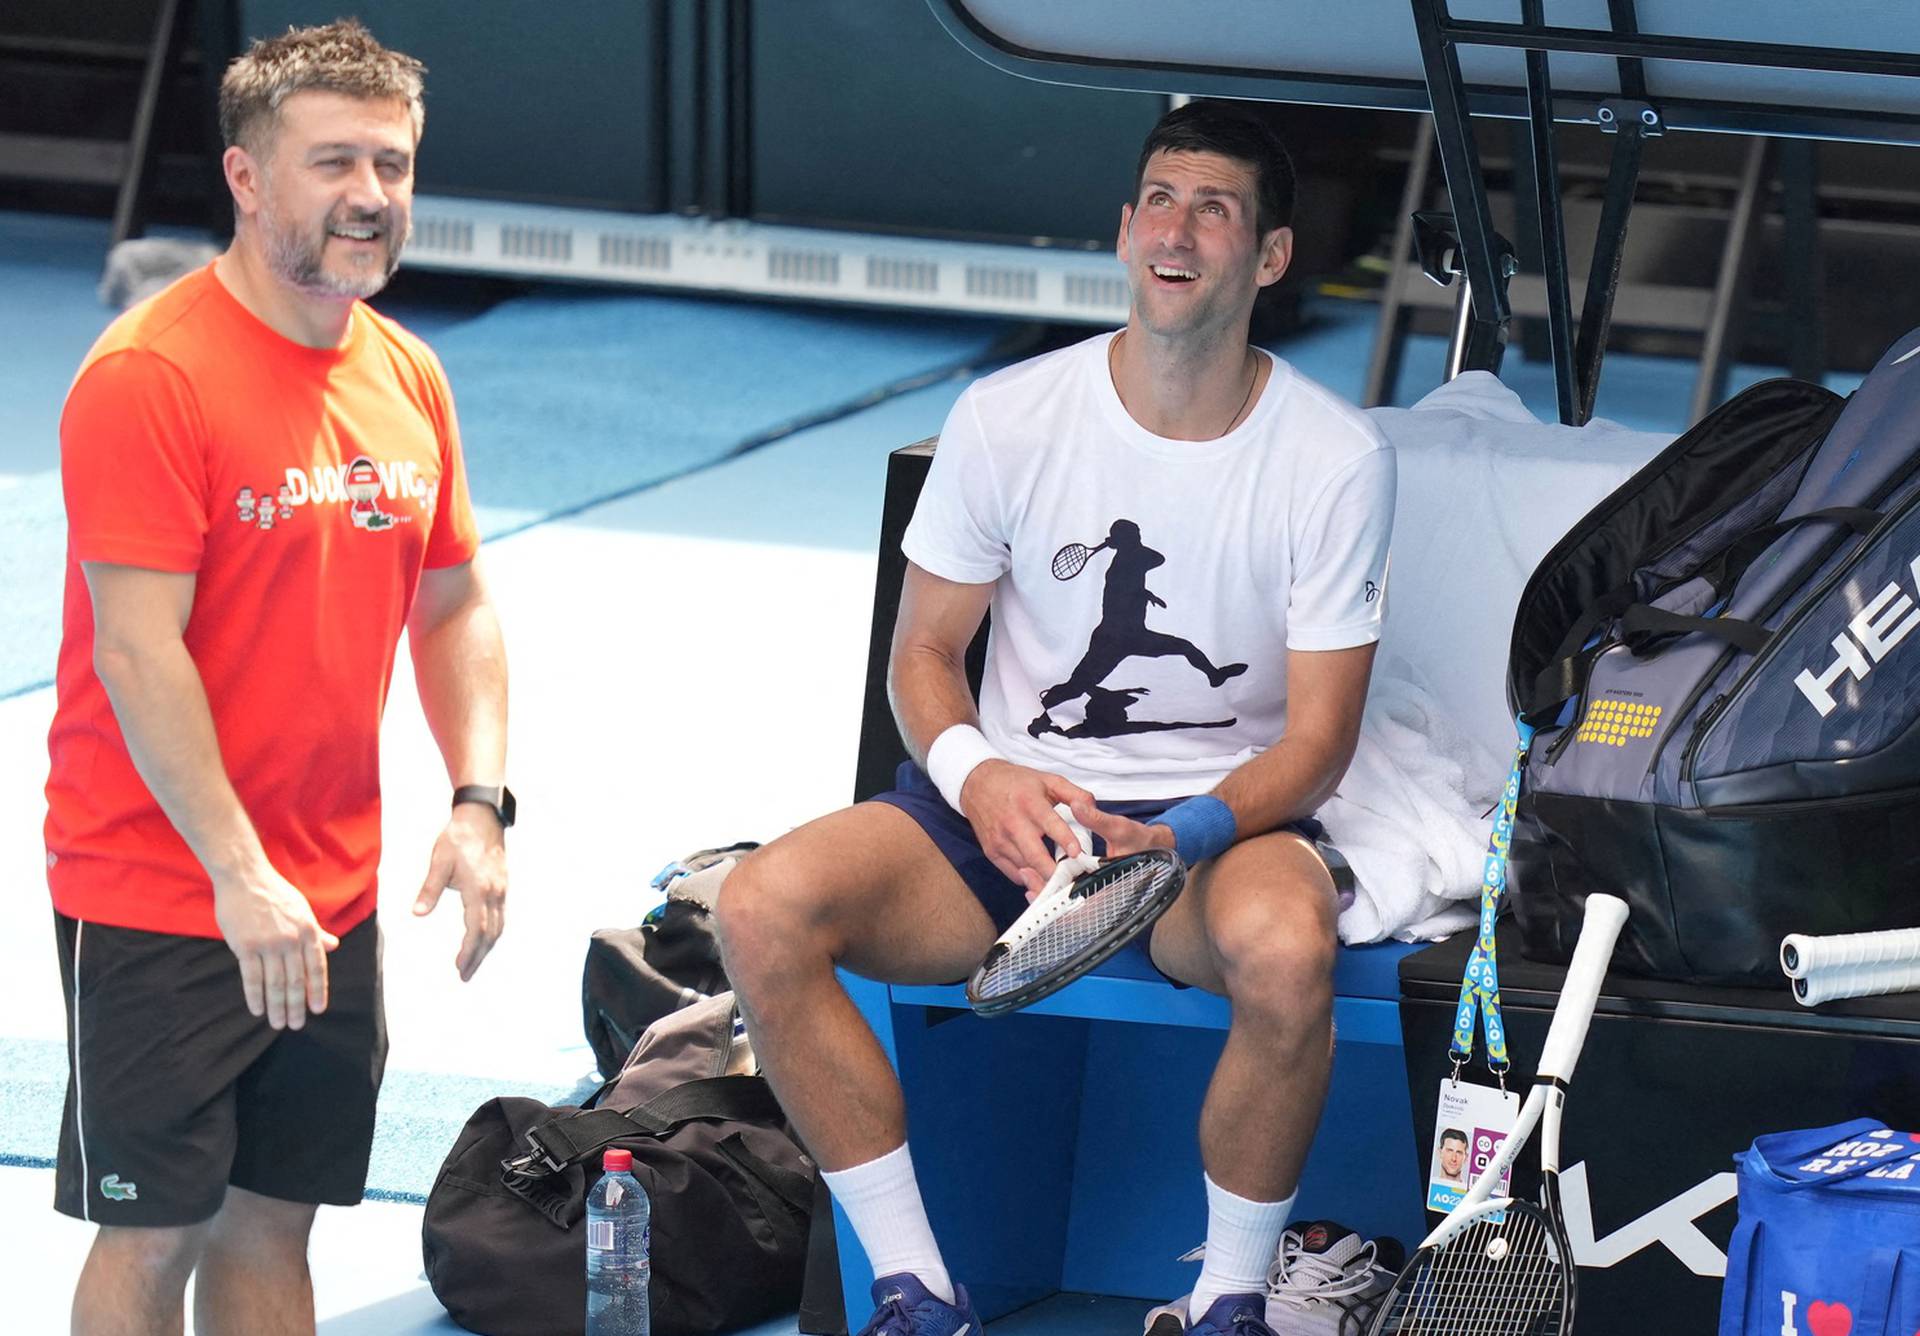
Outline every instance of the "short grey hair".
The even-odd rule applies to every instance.
[[[400,100],[407,104],[417,144],[424,127],[424,63],[381,45],[359,21],[348,18],[321,26],[291,29],[277,37],[259,40],[229,65],[221,81],[219,100],[220,129],[225,147],[239,145],[258,156],[267,151],[282,103],[294,93],[309,90],[327,91],[370,100]]]

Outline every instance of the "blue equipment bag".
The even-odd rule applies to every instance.
[[[1543,558],[1518,602],[1509,665],[1509,701],[1536,730],[1512,834],[1509,886],[1528,958],[1569,961],[1589,893],[1621,895],[1633,910],[1611,962],[1621,972],[1688,982],[1782,987],[1777,948],[1786,933],[1845,934],[1920,925],[1920,663],[1920,356],[1919,329],[1901,339],[1845,403],[1819,386],[1786,379],[1760,383],[1714,410],[1590,512]]]
[[[1877,1120],[1862,1119],[1829,1127],[1761,1136],[1738,1157],[1738,1222],[1730,1244],[1718,1336],[1914,1336],[1920,1329],[1920,1133],[1893,1131]]]

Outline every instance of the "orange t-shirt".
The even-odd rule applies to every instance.
[[[240,304],[207,266],[123,314],[92,347],[66,400],[61,425],[61,469],[70,532],[45,832],[49,883],[57,910],[82,921],[217,938],[211,881],[138,775],[94,663],[93,609],[80,562],[100,562],[197,575],[185,643],[205,685],[224,767],[275,868],[307,896],[326,929],[342,934],[373,912],[380,843],[378,736],[395,650],[423,570],[465,563],[478,548],[448,384],[427,346],[362,303],[355,304],[342,347],[313,350],[281,337]]]

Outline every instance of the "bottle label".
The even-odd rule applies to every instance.
[[[611,1220],[589,1220],[587,1231],[587,1245],[590,1250],[611,1252],[615,1245],[615,1222]]]

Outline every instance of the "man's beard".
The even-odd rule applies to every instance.
[[[383,290],[395,272],[412,229],[409,215],[405,235],[393,235],[391,210],[364,214],[348,211],[323,223],[316,237],[297,224],[281,219],[270,206],[262,208],[261,220],[266,259],[276,276],[305,293],[320,297],[366,299]],[[330,228],[365,226],[379,228],[386,251],[384,264],[376,268],[357,268],[345,275],[330,272],[326,265],[325,249],[330,239]]]

